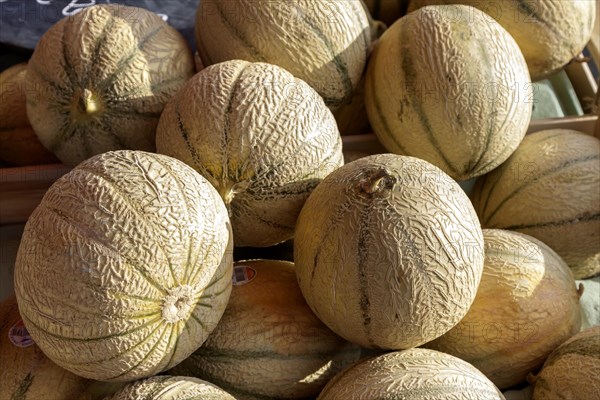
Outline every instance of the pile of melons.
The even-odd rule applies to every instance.
[[[2,73],[1,80],[19,88],[0,108],[2,137],[21,137],[20,151],[7,152],[20,163],[46,163],[54,157],[74,168],[49,189],[26,224],[15,266],[15,296],[0,306],[0,399],[381,399],[504,399],[503,391],[531,386],[533,399],[593,399],[600,392],[600,328],[582,329],[582,280],[600,275],[600,139],[577,131],[551,130],[525,136],[531,117],[531,82],[561,69],[583,49],[590,37],[597,5],[591,1],[499,2],[439,1],[385,2],[300,0],[282,1],[201,0],[196,16],[196,58],[181,35],[155,14],[140,8],[97,4],[58,22],[44,34],[27,65]],[[370,155],[345,164],[340,132],[353,133],[371,129],[390,153]],[[470,198],[457,183],[466,179],[477,179]],[[292,239],[293,255],[284,255]]]

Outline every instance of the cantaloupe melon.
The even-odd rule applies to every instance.
[[[47,399],[60,400],[72,400],[90,384],[88,380],[80,377],[60,367],[47,358],[37,345],[32,340],[22,322],[15,297],[12,296],[0,303],[0,400],[43,400]]]
[[[388,353],[351,366],[334,377],[319,395],[318,400],[369,400],[373,399],[434,400],[449,400],[453,399],[474,400],[504,400],[503,394],[483,374],[470,364],[450,355],[431,350],[420,348]]]
[[[157,376],[134,382],[128,385],[106,400],[235,400],[235,398],[223,390],[211,383],[190,377],[174,376]]]
[[[296,281],[293,263],[282,261],[255,260],[237,262],[234,267],[234,285],[229,304],[219,324],[203,345],[192,355],[173,370],[172,374],[197,376],[217,384],[238,398],[249,399],[299,399],[316,397],[328,380],[344,368],[359,359],[360,347],[347,342],[330,331],[312,312],[306,303]]]
[[[20,63],[0,72],[0,160],[4,161],[9,164],[19,166],[54,163],[58,161],[39,141],[27,118],[25,88],[27,63]]]
[[[532,378],[534,385],[533,400],[586,400],[597,399],[600,394],[600,347],[600,327],[593,327],[585,330],[572,337],[555,349],[545,362],[541,371],[537,376]]]
[[[548,355],[560,344],[580,330],[581,316],[578,291],[570,268],[556,253],[543,243],[529,236],[515,232],[500,230],[483,230],[485,259],[483,273],[475,300],[468,312],[458,325],[439,338],[424,346],[453,355],[470,363],[484,374],[500,389],[505,389],[525,381],[527,374],[540,367]]]
[[[477,180],[472,196],[473,203],[484,227],[513,230],[533,236],[548,245],[564,259],[572,269],[576,279],[582,279],[600,274],[600,142],[597,138],[574,131],[557,129],[538,132],[527,136],[514,154],[500,168]]]
[[[439,169],[421,159],[384,153],[359,159],[333,172],[321,182],[309,197],[299,217],[294,242],[294,260],[299,283],[305,298],[315,314],[335,332],[350,341],[365,347],[384,349],[403,349],[421,345],[446,333],[464,317],[474,299],[483,268],[483,238],[478,219],[466,195],[457,183]]]
[[[331,1],[315,0],[282,1],[260,0],[249,1],[245,0],[202,0],[199,5],[196,17],[196,42],[202,62],[206,66],[229,60],[240,59],[253,62],[266,62],[282,67],[309,84],[322,96],[326,104],[332,109],[349,102],[363,72],[371,45],[371,30],[367,14],[360,0]]]
[[[422,158],[439,167],[455,179],[465,180],[487,173],[504,162],[516,148],[525,135],[532,113],[532,88],[525,60],[513,38],[502,27],[483,12],[468,6],[431,6],[420,9],[401,18],[385,32],[375,46],[369,62],[366,78],[365,100],[371,125],[381,142],[390,152]],[[456,8],[469,15],[469,19],[452,18],[448,8]]]
[[[307,197],[322,178],[343,164],[342,142],[333,116],[320,97],[312,88],[283,69],[274,65],[235,60],[208,67],[196,75],[184,87],[167,105],[161,117],[156,138],[158,152],[180,159],[200,172],[218,190],[229,209],[236,246],[270,246],[292,238],[297,217]]]
[[[56,23],[41,38],[28,65],[27,78],[27,111],[30,121],[42,144],[55,153],[64,164],[74,165],[96,154],[112,150],[125,149],[153,151],[156,125],[166,102],[194,72],[193,57],[183,36],[154,13],[141,8],[118,5],[94,5]]]
[[[557,72],[582,51],[590,39],[596,16],[596,1],[580,0],[504,0],[500,2],[492,1],[466,0],[410,0],[409,11],[428,5],[453,4],[461,4],[475,7],[485,12],[501,24],[517,42],[525,57],[533,80],[537,81]],[[454,18],[470,18],[470,15],[457,9],[447,11]]]
[[[20,312],[26,327],[37,344],[49,358],[62,367],[83,377],[108,381],[129,381],[156,374],[174,366],[198,348],[216,325],[224,310],[231,290],[232,243],[227,210],[215,189],[203,178],[184,163],[166,156],[137,151],[121,150],[102,154],[86,160],[53,184],[27,222],[18,252],[15,267],[15,288]]]

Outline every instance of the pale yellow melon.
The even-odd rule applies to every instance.
[[[370,123],[382,144],[391,152],[421,158],[434,164],[457,180],[465,180],[488,173],[505,161],[518,146],[526,133],[532,112],[532,88],[526,63],[516,43],[507,31],[483,12],[469,6],[431,6],[422,8],[401,18],[387,30],[376,44],[370,59],[366,76],[365,100]],[[453,18],[448,9],[456,8],[469,15],[469,19]]]
[[[527,136],[513,155],[500,167],[477,181],[472,196],[474,206],[484,227],[513,230],[530,235],[542,241],[559,254],[570,266],[576,279],[584,279],[600,273],[600,139],[571,130],[557,129],[538,132]]]
[[[331,380],[320,394],[317,400],[362,400],[383,399],[422,400],[504,400],[503,396],[490,380],[469,363],[447,354],[431,350],[419,348],[389,353],[363,361],[344,370]]]
[[[343,164],[342,143],[333,115],[316,92],[308,85],[281,68],[273,65],[235,60],[208,67],[193,77],[167,105],[159,123],[156,140],[158,152],[180,159],[198,171],[219,191],[229,210],[236,246],[270,246],[292,238],[297,217],[307,197],[322,178]]]
[[[39,141],[28,120],[26,110],[26,77],[27,63],[20,63],[0,72],[0,159],[12,165],[19,166],[54,163],[58,161]]]
[[[326,104],[332,109],[349,102],[363,72],[372,40],[369,18],[360,0],[329,1],[315,0],[282,1],[260,0],[202,0],[199,5],[196,17],[196,44],[203,64],[207,66],[234,59],[275,64],[287,70],[313,87],[323,98]]]
[[[60,367],[47,358],[42,351],[33,341],[22,323],[15,296],[12,296],[0,303],[0,400],[49,400],[72,400],[90,384],[88,380],[80,377]]]
[[[176,376],[156,376],[131,383],[106,400],[213,400],[235,400],[235,398],[223,390],[211,383],[190,377]]]
[[[595,0],[530,0],[526,1],[520,0],[486,1],[474,0],[410,0],[409,11],[428,5],[453,4],[461,4],[475,7],[485,12],[501,24],[514,38],[525,56],[531,76],[535,81],[545,78],[561,69],[582,51],[592,36],[597,6]],[[469,20],[470,14],[456,8],[448,11],[453,18]]]
[[[86,160],[53,184],[27,222],[16,259],[14,284],[20,312],[26,327],[37,344],[52,361],[78,375],[96,380],[129,381],[153,375],[172,367],[187,357],[203,343],[222,315],[231,292],[232,242],[227,211],[218,194],[208,182],[184,163],[166,156],[137,151],[121,150],[102,154]]]
[[[474,299],[483,269],[483,238],[478,219],[468,198],[457,183],[439,169],[424,161],[412,157],[384,154],[361,158],[344,166],[327,176],[312,193],[299,216],[294,243],[294,260],[299,283],[307,302],[318,317],[333,331],[350,341],[365,347],[384,349],[403,349],[421,345],[446,333],[465,316]]]
[[[126,149],[153,151],[157,122],[166,102],[195,71],[191,51],[182,35],[153,12],[141,8],[110,4],[87,7],[75,15],[60,20],[43,35],[36,47],[27,68],[27,111],[31,124],[43,145],[54,153],[65,164],[74,165],[91,156],[111,150]]]
[[[529,373],[540,367],[548,355],[560,344],[580,330],[581,315],[578,290],[570,268],[556,253],[543,243],[532,237],[515,232],[500,230],[483,230],[485,259],[483,273],[475,300],[468,312],[458,325],[439,338],[424,346],[453,355],[472,364],[490,379],[499,389],[505,389],[523,382]]]
[[[533,400],[588,400],[597,399],[600,394],[600,347],[600,325],[585,330],[570,338],[553,351],[545,362],[541,371],[537,376],[532,378],[534,386]]]
[[[293,263],[282,261],[255,260],[237,262],[234,267],[234,285],[229,303],[222,319],[203,346],[173,370],[172,374],[191,375],[216,383],[237,397],[252,399],[272,398],[291,399],[314,398],[333,376],[347,366],[359,359],[360,347],[347,342],[330,331],[312,312],[306,303],[296,281]]]

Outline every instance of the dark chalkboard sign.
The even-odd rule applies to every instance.
[[[158,14],[172,26],[179,30],[187,39],[192,49],[194,49],[194,22],[196,10],[200,0],[0,0],[0,43],[32,50],[46,30],[60,19],[78,12],[87,7],[97,4],[105,4],[112,3],[140,7],[150,10]]]

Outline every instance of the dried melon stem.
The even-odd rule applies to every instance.
[[[175,323],[188,317],[194,305],[195,293],[193,289],[190,285],[182,285],[169,290],[168,294],[165,298],[163,302],[162,316],[165,321],[169,323]]]
[[[96,94],[89,89],[85,88],[86,89],[79,90],[75,93],[73,104],[76,116],[80,118],[87,118],[99,113],[103,110],[103,106],[100,100]]]
[[[386,169],[382,168],[381,169],[366,171],[363,176],[360,180],[358,185],[361,191],[368,194],[374,194],[382,191],[386,189],[391,189],[396,181],[395,177],[390,174]]]
[[[235,183],[231,182],[223,186],[219,189],[219,193],[227,206],[229,207],[234,198],[237,194],[241,193],[247,189],[250,184],[246,181],[245,181]]]

